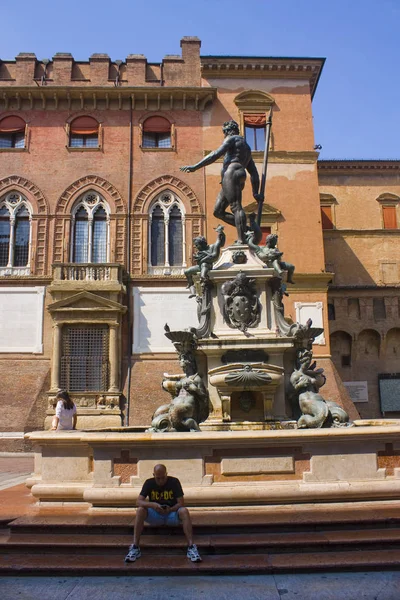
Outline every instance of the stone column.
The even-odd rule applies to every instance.
[[[7,267],[13,267],[14,263],[14,251],[15,229],[15,217],[13,214],[10,218],[10,231],[9,250],[9,254]]]
[[[169,267],[170,266],[169,261],[169,216],[166,216],[164,220],[165,241],[165,258],[164,263],[165,267]]]
[[[118,353],[118,334],[117,325],[109,325],[109,352],[110,374],[109,392],[119,392]]]
[[[53,346],[52,359],[51,382],[51,391],[58,391],[60,388],[60,381],[61,359],[61,326],[56,322],[53,326]]]

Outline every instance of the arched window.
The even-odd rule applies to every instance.
[[[343,331],[335,331],[330,337],[332,357],[335,364],[340,367],[351,367],[352,344],[352,340],[351,336],[347,333]]]
[[[92,262],[99,263],[107,262],[107,214],[103,206],[99,205],[95,211],[93,217],[93,251]]]
[[[99,145],[99,124],[97,120],[89,116],[81,116],[83,117],[78,117],[71,122],[70,127],[69,146],[72,148],[97,148]]]
[[[185,223],[183,206],[179,199],[169,190],[160,194],[153,203],[150,210],[149,229],[149,271],[154,274],[178,274],[183,272],[183,269],[186,265],[185,236]]]
[[[359,360],[373,360],[379,358],[380,354],[381,336],[376,330],[366,329],[361,332],[358,336],[357,344],[358,346],[358,356]]]
[[[104,263],[109,261],[108,251],[109,229],[109,212],[108,207],[103,198],[97,192],[91,191],[83,195],[78,201],[75,207],[72,217],[73,224],[72,229],[73,234],[71,257],[72,262],[77,263]]]
[[[14,259],[14,266],[19,267],[27,266],[29,255],[30,224],[30,216],[26,206],[22,205],[17,211],[15,221],[15,236]]]
[[[151,215],[151,265],[154,266],[165,265],[165,238],[164,211],[158,204],[154,209]]]
[[[171,123],[166,118],[158,116],[154,116],[146,119],[143,124],[142,141],[142,148],[172,148],[171,139]]]
[[[169,214],[169,225],[168,230],[169,240],[168,244],[169,254],[169,264],[172,266],[177,266],[182,265],[183,257],[183,242],[182,219],[181,211],[176,204],[174,205]]]
[[[31,232],[31,211],[29,203],[23,195],[17,192],[11,192],[4,196],[0,200],[0,275],[10,275],[15,274],[30,275],[29,265]]]
[[[387,332],[386,337],[386,357],[389,359],[393,359],[398,361],[400,357],[400,328],[392,328]]]
[[[9,116],[0,120],[0,149],[11,149],[16,148],[21,149],[25,148],[25,138],[26,124],[24,120],[17,116]]]
[[[88,262],[88,234],[89,230],[88,223],[88,214],[85,207],[81,206],[77,211],[75,215],[75,223],[73,253],[73,262],[80,263],[84,263]]]
[[[8,209],[5,205],[0,208],[0,267],[7,266],[9,261],[10,233],[10,214]]]

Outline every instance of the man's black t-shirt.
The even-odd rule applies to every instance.
[[[140,495],[145,498],[148,497],[150,502],[156,502],[161,505],[173,506],[177,504],[177,499],[183,497],[183,491],[179,479],[168,475],[166,483],[162,486],[159,486],[156,482],[154,478],[147,479],[143,485]]]

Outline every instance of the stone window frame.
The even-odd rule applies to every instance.
[[[77,289],[68,297],[51,303],[47,308],[53,319],[53,330],[51,372],[51,380],[49,393],[54,395],[60,390],[62,342],[62,331],[64,326],[74,325],[78,326],[93,325],[107,325],[109,329],[109,387],[106,394],[121,394],[120,361],[119,363],[121,336],[121,323],[122,317],[126,312],[126,307],[119,303],[100,296],[88,290]],[[96,392],[87,392],[95,405]],[[82,312],[81,303],[85,303],[90,310]],[[85,392],[80,395],[85,396]]]
[[[400,197],[392,193],[385,193],[380,194],[376,199],[380,206],[381,229],[387,231],[395,231],[400,229],[400,208],[399,210],[400,202]],[[384,208],[395,208],[396,228],[386,228],[384,221]]]
[[[138,125],[139,129],[139,147],[142,152],[176,152],[176,129],[175,122],[170,115],[160,111],[155,112],[150,112],[140,118]],[[143,126],[145,121],[150,118],[158,116],[163,118],[170,123],[170,139],[171,143],[170,147],[143,147]]]
[[[271,109],[272,110],[275,103],[275,99],[265,91],[251,89],[253,90],[246,90],[237,95],[234,99],[234,102],[238,110],[238,121],[240,133],[245,138],[245,115],[263,115],[267,121]],[[259,160],[263,159],[264,151],[252,151],[252,156],[254,160]],[[274,144],[273,135],[271,131],[269,147],[269,150],[273,150]]]
[[[183,274],[183,270],[187,267],[186,221],[186,214],[185,207],[179,196],[169,189],[165,189],[156,196],[152,201],[149,207],[148,214],[148,273],[152,275],[172,275]],[[164,266],[160,265],[154,266],[151,263],[151,236],[152,214],[158,205],[164,212],[165,236],[165,259]],[[182,234],[182,265],[169,265],[169,244],[168,239],[169,215],[172,209],[177,206],[181,212]],[[162,202],[163,197],[172,196],[170,200]]]
[[[322,227],[322,209],[321,212],[321,227],[323,231],[327,231],[336,230],[336,207],[338,203],[337,199],[331,194],[325,193],[320,193],[320,208],[327,207],[331,207],[331,212],[332,228],[327,229]]]
[[[31,274],[32,244],[32,222],[33,210],[31,205],[27,198],[20,192],[16,190],[11,190],[0,198],[0,209],[3,205],[8,209],[10,216],[10,236],[8,262],[6,266],[0,268],[0,276],[11,276],[9,275],[28,276]],[[25,207],[29,214],[29,244],[27,264],[24,266],[14,266],[15,236],[15,224],[16,218],[21,207]]]
[[[163,191],[172,190],[181,200],[185,208],[185,228],[187,259],[190,264],[193,250],[192,240],[199,235],[204,235],[205,227],[205,217],[204,206],[199,200],[192,188],[188,186],[186,182],[170,174],[164,174],[146,183],[134,199],[133,208],[133,217],[131,225],[132,242],[130,251],[131,255],[132,274],[139,277],[148,275],[148,223],[149,209],[155,197]]]
[[[84,393],[90,391],[101,393],[107,392],[109,388],[110,352],[110,327],[108,323],[87,323],[73,324],[64,324],[61,329],[60,374],[60,381],[61,387],[75,393]],[[73,363],[73,354],[69,352],[64,352],[65,348],[71,347],[74,335],[73,330],[78,330],[86,334],[86,342],[90,349],[90,333],[96,331],[104,331],[106,335],[102,335],[102,352],[100,361],[101,365],[100,378],[96,381],[101,381],[100,385],[96,388],[88,388],[85,385],[82,390],[76,388],[82,378],[86,380],[95,374],[95,370],[90,361],[90,351],[82,350],[79,359],[79,366]],[[82,362],[87,361],[85,365],[85,374],[82,376]]]
[[[88,215],[88,259],[87,264],[102,264],[100,263],[93,263],[91,259],[93,250],[93,226],[94,214],[100,205],[105,211],[107,215],[106,224],[106,263],[110,262],[111,249],[110,244],[110,208],[107,202],[101,194],[95,190],[90,189],[80,196],[74,204],[71,214],[70,245],[70,262],[75,264],[73,259],[74,255],[75,218],[78,211],[81,207],[84,207]],[[97,197],[94,201],[89,197],[94,195]]]
[[[1,116],[0,121],[8,117],[14,116],[18,116],[22,120],[25,122],[24,143],[24,147],[18,148],[14,147],[6,148],[0,148],[0,153],[7,152],[27,152],[29,149],[30,130],[26,119],[20,115],[16,115],[13,113],[6,113]]]
[[[75,114],[67,119],[66,123],[64,128],[66,136],[66,140],[65,147],[68,152],[94,152],[103,151],[104,133],[104,129],[101,122],[98,117],[90,113],[86,112],[82,112],[78,114]],[[91,117],[97,121],[98,125],[98,145],[95,147],[74,147],[70,146],[70,135],[71,123],[78,118],[84,116]]]

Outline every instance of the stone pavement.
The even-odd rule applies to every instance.
[[[25,453],[17,454],[0,453],[0,491],[25,482],[26,478],[33,472],[34,462],[33,454],[29,455]]]
[[[134,599],[155,600],[241,600],[245,597],[256,600],[400,600],[400,571],[386,571],[384,572],[357,572],[301,574],[231,576],[208,576],[122,577],[42,577],[6,576],[0,578],[0,596],[6,600],[90,600],[130,600]]]

